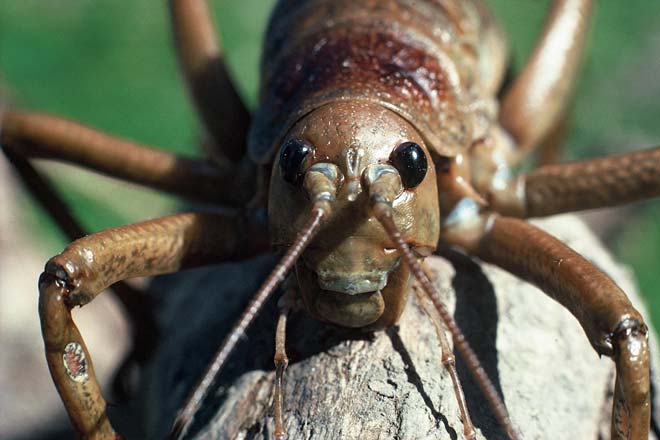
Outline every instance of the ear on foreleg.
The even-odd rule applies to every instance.
[[[39,281],[40,298],[39,303],[39,310],[47,361],[51,375],[69,415],[70,419],[78,434],[85,438],[113,439],[118,438],[107,417],[106,404],[101,392],[87,347],[72,319],[70,310],[73,306],[70,301],[71,285],[68,279],[60,277],[61,273],[54,273],[47,271],[42,274]]]

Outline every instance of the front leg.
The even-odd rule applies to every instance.
[[[77,240],[48,262],[39,282],[40,294],[39,309],[47,360],[53,379],[74,427],[83,439],[109,439],[117,437],[106,416],[106,404],[95,376],[89,352],[71,316],[71,308],[89,303],[103,290],[117,281],[131,277],[161,274],[207,263],[246,258],[267,249],[265,231],[250,227],[243,219],[211,214],[180,214],[122,227],[114,228]]]
[[[471,223],[447,228],[444,238],[449,243],[459,245],[483,260],[497,265],[523,279],[536,285],[568,309],[579,321],[595,350],[600,354],[612,357],[616,365],[616,379],[612,425],[612,439],[642,440],[648,438],[650,423],[650,402],[649,355],[647,328],[641,315],[632,305],[625,294],[610,278],[581,256],[552,236],[521,220],[487,214]]]

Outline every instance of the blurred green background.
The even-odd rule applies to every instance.
[[[180,80],[172,48],[165,3],[142,0],[24,0],[2,2],[0,9],[0,73],[5,91],[15,104],[72,118],[114,134],[177,152],[198,155],[199,126]],[[591,34],[588,53],[577,92],[565,156],[570,159],[589,157],[647,147],[660,144],[660,57],[660,1],[599,1]],[[91,231],[159,215],[176,209],[176,200],[57,165],[49,169],[59,188]],[[594,218],[609,245],[621,259],[633,267],[640,285],[653,311],[655,324],[660,327],[660,298],[655,289],[660,278],[660,202],[638,204],[629,209],[608,211]],[[254,107],[257,87],[259,46],[272,0],[216,0],[211,3],[226,49],[228,62],[243,95]],[[510,38],[515,68],[519,67],[534,43],[549,2],[537,0],[491,0],[491,4]],[[23,204],[30,214],[28,224],[38,240],[54,254],[62,248],[65,242],[33,204],[24,196]]]

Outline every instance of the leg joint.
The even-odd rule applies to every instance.
[[[83,289],[83,279],[80,267],[75,262],[61,254],[52,258],[47,262],[43,273],[40,279],[40,289],[42,279],[47,282],[51,282],[63,289],[66,293],[65,301],[69,308],[86,304],[93,299],[93,295],[88,294],[87,289]]]
[[[641,336],[647,339],[648,337],[648,329],[645,323],[635,318],[624,318],[617,326],[612,335],[612,340],[615,342],[622,342],[632,337],[635,338]]]
[[[456,363],[454,355],[450,353],[448,354],[443,353],[442,358],[442,363],[445,368],[454,367]]]
[[[44,341],[47,350],[55,350],[59,351],[63,346],[62,334],[64,329],[68,324],[71,318],[70,311],[70,307],[68,303],[68,289],[59,277],[49,273],[45,272],[40,276],[39,283],[39,311]]]
[[[279,368],[281,365],[285,370],[289,364],[289,360],[286,354],[276,354],[274,358],[274,362],[276,367]]]

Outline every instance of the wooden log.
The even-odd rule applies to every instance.
[[[534,287],[490,265],[480,263],[457,252],[446,252],[443,256],[426,259],[436,278],[435,283],[504,399],[513,419],[526,438],[585,439],[608,438],[614,365],[609,358],[598,358],[574,317]],[[293,314],[289,322],[287,347],[291,361],[285,381],[286,421],[289,439],[463,439],[463,429],[449,376],[442,368],[440,350],[433,327],[412,296],[398,326],[377,333],[342,329],[318,323],[301,312]],[[143,378],[143,397],[147,411],[147,431],[151,438],[164,438],[175,412],[239,312],[275,261],[270,255],[243,263],[190,272],[158,280],[153,287],[168,292],[168,305],[163,314],[165,340]],[[238,348],[195,421],[190,438],[219,439],[270,439],[273,431],[272,406],[274,335],[276,320],[276,303],[272,300]],[[629,271],[615,262],[579,218],[562,216],[534,223],[553,233],[608,273],[630,296],[634,304],[650,319],[638,296]],[[469,409],[480,438],[497,439],[506,437],[460,359],[457,367],[465,389]],[[653,366],[658,365],[658,350],[653,336]]]

